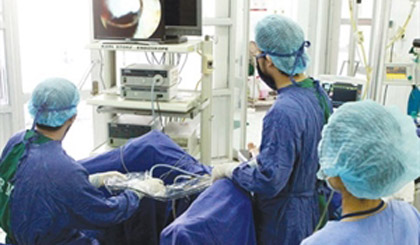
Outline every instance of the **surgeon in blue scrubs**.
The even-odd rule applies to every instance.
[[[290,19],[277,15],[272,15],[265,18],[256,25],[256,42],[259,49],[259,53],[256,58],[258,71],[261,78],[267,85],[278,93],[277,99],[264,118],[263,125],[262,139],[259,155],[254,159],[239,165],[234,163],[216,166],[211,174],[214,180],[227,177],[244,189],[254,194],[254,213],[258,244],[262,245],[271,244],[282,244],[293,245],[298,244],[305,238],[311,235],[319,220],[319,212],[318,199],[316,191],[316,173],[319,167],[318,162],[317,145],[321,138],[321,131],[331,112],[331,103],[318,82],[304,74],[310,60],[304,49],[311,45],[305,40],[303,31],[299,25]]]
[[[340,221],[331,221],[322,229],[303,241],[303,245],[333,244],[364,245],[380,244],[385,245],[401,245],[420,244],[420,214],[414,207],[407,203],[399,201],[384,202],[381,198],[390,196],[399,190],[406,184],[413,181],[420,176],[420,140],[416,134],[416,130],[411,118],[395,108],[384,107],[372,101],[364,101],[344,105],[336,111],[323,131],[319,149],[320,162],[321,168],[318,174],[319,178],[326,179],[331,186],[342,194],[342,215]]]
[[[99,244],[96,239],[87,235],[83,230],[95,230],[108,227],[124,221],[132,216],[138,207],[142,195],[128,190],[117,196],[106,198],[98,188],[104,185],[104,181],[109,177],[125,178],[122,174],[115,172],[100,173],[89,176],[85,168],[68,156],[62,147],[62,140],[75,120],[79,98],[79,94],[76,87],[69,81],[59,78],[53,78],[40,83],[33,92],[29,105],[29,111],[34,118],[33,128],[16,134],[10,139],[2,153],[0,161],[0,227],[6,231],[8,242],[14,244]],[[144,183],[158,189],[163,186],[159,180],[151,179],[150,183]]]

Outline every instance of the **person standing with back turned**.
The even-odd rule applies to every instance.
[[[212,174],[214,180],[227,177],[246,190],[254,193],[255,208],[254,212],[258,244],[262,245],[273,244],[296,245],[312,233],[319,220],[319,209],[316,188],[316,174],[318,167],[317,145],[320,140],[322,127],[327,121],[332,109],[331,103],[318,82],[304,75],[310,58],[305,52],[305,48],[310,46],[309,42],[305,41],[303,31],[299,25],[290,19],[277,15],[271,15],[259,22],[256,28],[256,42],[260,51],[256,58],[258,71],[261,78],[270,88],[278,92],[278,96],[274,104],[267,113],[263,122],[262,142],[260,146],[260,152],[256,159],[240,164],[228,164],[215,167]]]

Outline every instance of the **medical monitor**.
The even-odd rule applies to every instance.
[[[333,107],[338,107],[342,105],[347,102],[352,102],[359,101],[361,97],[361,93],[362,85],[358,85],[345,83],[340,83],[336,82],[338,83],[323,83],[323,86],[333,103]]]
[[[166,32],[166,36],[202,36],[202,0],[165,0],[165,16]]]
[[[321,82],[322,86],[329,97],[332,101],[333,107],[337,108],[345,103],[349,102],[353,102],[361,100],[362,92],[364,81],[356,79],[352,77],[331,76],[326,75],[318,77]]]
[[[93,20],[93,25],[94,39],[99,40],[122,40],[126,41],[147,40],[160,40],[164,38],[165,32],[165,25],[164,0],[92,0]]]

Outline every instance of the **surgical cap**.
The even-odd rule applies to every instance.
[[[66,79],[58,78],[50,78],[40,83],[35,89],[32,94],[32,97],[28,106],[29,112],[36,122],[34,123],[52,127],[60,127],[69,119],[77,113],[77,106],[80,100],[78,91],[75,85]]]
[[[365,101],[361,102],[349,103],[339,108],[331,117],[327,125],[322,132],[322,139],[318,147],[321,167],[317,177],[322,179],[339,176],[347,190],[356,197],[366,199],[377,199],[391,195],[398,191],[406,184],[420,176],[420,140],[416,134],[416,129],[411,118],[394,107],[384,107],[372,101]]]
[[[298,51],[305,41],[304,33],[301,27],[295,22],[289,18],[278,15],[270,15],[259,22],[256,27],[256,35],[255,39],[257,44],[261,51],[275,53],[285,55],[294,53]],[[297,56],[283,57],[270,56],[272,59],[275,66],[281,71],[289,75],[294,75],[302,73],[306,70],[309,60],[308,54],[304,53],[302,57],[305,62],[300,59],[297,62],[296,68],[293,70],[296,57]]]

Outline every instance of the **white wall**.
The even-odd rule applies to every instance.
[[[19,41],[19,36],[17,23],[16,2],[12,0],[7,0],[5,1],[0,1],[0,5],[2,5],[0,16],[0,38],[2,39],[0,42],[0,57],[2,60],[0,66],[5,79],[3,80],[6,84],[7,101],[0,102],[0,150],[6,142],[8,137],[15,133],[23,128],[23,111],[21,106],[22,102],[22,95],[20,62]]]
[[[298,15],[301,12],[308,12],[305,10],[301,10],[298,12],[299,5],[302,0],[294,1],[286,0],[251,0],[251,4],[250,9],[251,7],[250,26],[250,39],[254,41],[255,33],[255,28],[258,22],[266,16],[272,14],[279,14],[284,15],[297,21],[297,22],[302,24],[302,27],[306,26],[306,22],[298,19]],[[303,0],[308,2],[311,0]],[[266,11],[262,10],[266,9]]]
[[[403,63],[412,62],[413,56],[408,53],[412,46],[412,43],[415,38],[420,38],[420,2],[418,2],[412,18],[410,23],[407,28],[405,37],[401,40],[396,43],[394,47],[393,60],[394,63]],[[394,23],[393,29],[391,30],[390,35],[391,36],[396,33],[397,29],[404,24],[410,10],[411,4],[410,0],[393,0],[393,4],[391,14],[391,19]],[[407,102],[411,91],[411,87],[406,87],[390,86],[388,89],[388,93],[386,101],[386,105],[395,105],[405,112],[406,112],[407,108]],[[420,84],[420,73],[417,73],[417,80]],[[387,62],[390,60],[388,58]]]

